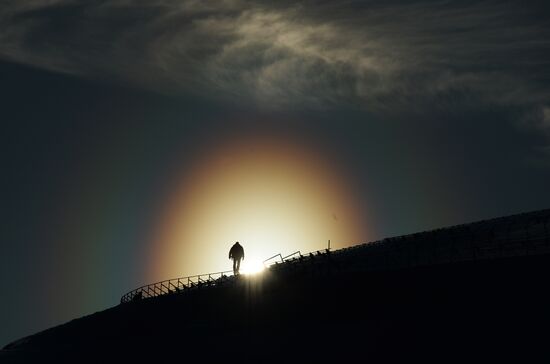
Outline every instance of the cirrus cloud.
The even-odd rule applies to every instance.
[[[270,3],[239,0],[213,1],[148,1],[128,0],[93,2],[77,2],[66,0],[35,1],[8,1],[0,12],[0,58],[85,77],[109,79],[169,93],[188,92],[270,108],[323,108],[342,105],[358,106],[373,112],[421,112],[426,108],[487,107],[539,109],[550,103],[550,42],[550,33],[541,3],[533,3],[529,6],[500,1],[483,1],[454,4],[446,2],[353,2],[336,3],[317,1]]]

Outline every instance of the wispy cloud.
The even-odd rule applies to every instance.
[[[540,108],[550,105],[550,27],[542,5],[517,4],[501,1],[487,1],[452,4],[448,2],[325,2],[266,3],[237,0],[217,1],[150,1],[124,0],[104,2],[57,1],[8,1],[0,11],[0,57],[60,72],[66,72],[86,77],[112,78],[118,82],[129,82],[165,92],[193,92],[213,97],[228,98],[265,107],[329,107],[343,103],[361,107],[373,112],[420,111],[427,107],[445,108],[491,106],[495,107]]]

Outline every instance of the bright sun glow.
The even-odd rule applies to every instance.
[[[264,270],[264,266],[261,261],[257,260],[246,260],[245,258],[245,260],[241,262],[240,272],[243,274],[249,274],[247,275],[256,274],[261,272]]]
[[[149,278],[155,281],[174,277],[232,270],[232,263],[228,258],[229,249],[238,240],[245,249],[245,260],[241,262],[241,272],[249,274],[263,270],[263,261],[279,253],[283,256],[299,251],[305,253],[326,248],[328,239],[332,240],[332,247],[336,248],[368,241],[370,231],[363,206],[358,206],[345,174],[330,159],[314,152],[300,141],[278,140],[259,138],[217,145],[206,150],[196,162],[184,170],[176,190],[167,196],[165,212],[159,216],[159,224],[150,256],[152,265]]]

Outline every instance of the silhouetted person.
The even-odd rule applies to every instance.
[[[231,248],[229,252],[229,259],[233,259],[233,271],[235,275],[239,274],[240,265],[240,261],[245,259],[244,258],[244,251],[243,247],[238,243],[240,242],[236,242]]]

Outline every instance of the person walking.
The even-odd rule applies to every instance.
[[[229,259],[233,259],[233,269],[234,275],[239,275],[240,264],[241,260],[244,260],[244,250],[242,246],[241,246],[239,242],[236,242],[231,248],[229,252]]]

